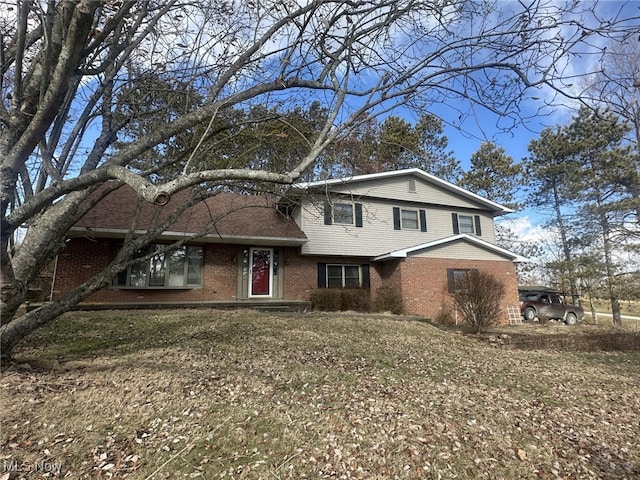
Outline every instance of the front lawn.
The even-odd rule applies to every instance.
[[[250,311],[181,310],[177,311],[146,311],[72,312],[35,334],[15,353],[18,363],[1,373],[0,479],[33,478],[123,478],[138,479],[195,478],[299,479],[303,478],[422,479],[630,479],[640,477],[640,351],[570,351],[555,349],[522,349],[436,328],[424,322],[381,316],[314,314],[263,314]],[[526,326],[512,327],[506,335],[525,333]]]

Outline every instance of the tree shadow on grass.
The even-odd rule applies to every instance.
[[[33,359],[38,358],[44,362],[57,360],[61,362],[85,358],[108,357],[125,355],[155,348],[179,345],[184,338],[183,333],[189,326],[177,315],[175,319],[165,316],[159,317],[152,312],[133,315],[123,315],[116,312],[72,312],[62,316],[49,324],[33,332],[19,344],[14,353],[14,364],[23,362],[26,357]]]

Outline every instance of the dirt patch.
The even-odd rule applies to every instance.
[[[622,327],[584,323],[574,326],[569,326],[556,322],[551,322],[544,324],[535,323],[512,326],[497,326],[482,334],[472,333],[460,327],[439,327],[449,331],[454,331],[465,336],[493,346],[519,349],[524,350],[542,350],[576,352],[591,352],[640,351],[640,334],[639,325],[629,325]]]
[[[583,334],[578,335],[562,334],[517,334],[513,335],[505,334],[486,336],[485,340],[492,344],[511,347],[526,350],[537,350],[542,349],[566,351],[629,351],[640,350],[640,334],[627,332],[617,332],[615,333]]]

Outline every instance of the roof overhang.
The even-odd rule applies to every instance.
[[[406,248],[393,251],[374,258],[373,261],[382,261],[401,258],[406,258],[411,254],[419,251],[426,250],[436,247],[460,241],[466,241],[484,249],[511,259],[515,263],[522,263],[530,261],[527,258],[471,235],[465,234],[456,235],[421,244]]]
[[[228,235],[222,235],[214,233],[198,236],[194,234],[179,232],[166,231],[157,237],[157,241],[175,241],[187,239],[193,239],[194,242],[203,243],[234,244],[247,244],[259,246],[292,246],[296,247],[305,244],[308,240],[304,238],[278,237],[258,236]],[[67,234],[68,237],[81,237],[123,239],[129,232],[130,230],[97,228],[88,229],[83,227],[72,227]],[[147,230],[135,230],[132,235],[137,236],[146,234]]]

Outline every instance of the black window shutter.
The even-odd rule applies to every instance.
[[[475,215],[475,232],[477,236],[481,236],[482,235],[481,228],[480,216],[479,215]]]
[[[454,269],[447,269],[447,276],[448,292],[451,293],[455,293]]]
[[[395,230],[399,230],[401,229],[400,218],[400,208],[398,207],[393,207],[393,216],[394,228]]]
[[[459,227],[458,220],[458,216],[456,213],[452,213],[452,217],[453,231],[454,234],[459,234]]]
[[[326,263],[318,263],[318,288],[326,288],[327,286],[327,272]]]
[[[362,266],[361,264],[362,280],[362,288],[370,288],[370,266],[367,264],[363,264]]]
[[[331,225],[332,223],[332,211],[331,204],[327,201],[325,201],[324,206],[324,224],[327,225]]]
[[[427,232],[426,212],[425,210],[421,209],[419,212],[420,224],[420,228],[421,232]]]
[[[355,226],[358,227],[363,227],[363,215],[362,204],[360,203],[355,203]]]

